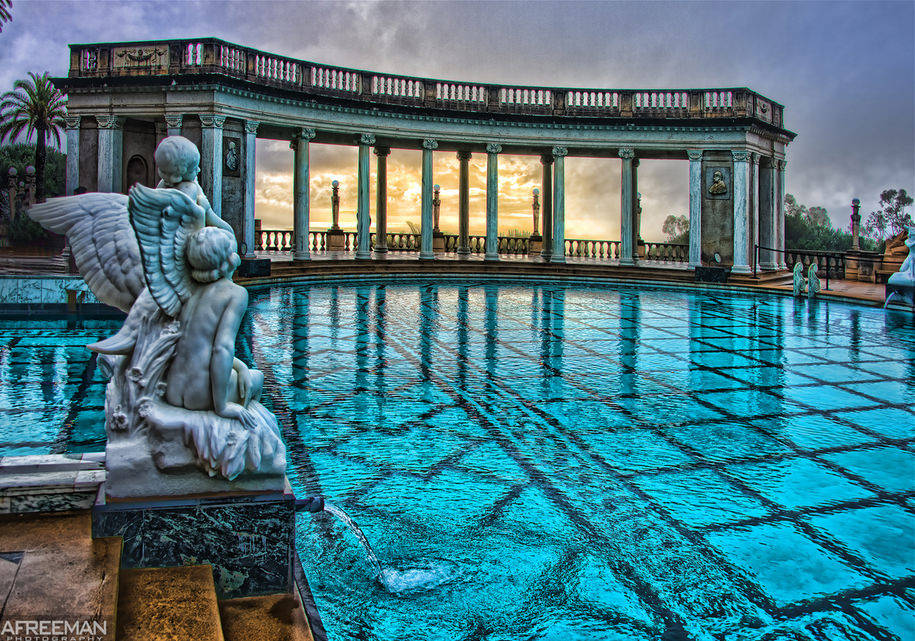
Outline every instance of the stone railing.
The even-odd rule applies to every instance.
[[[845,252],[830,252],[809,250],[789,249],[785,251],[785,261],[788,269],[793,270],[795,264],[800,262],[803,267],[805,277],[811,263],[817,263],[818,277],[826,279],[827,275],[832,279],[845,279]]]
[[[572,257],[585,258],[590,258],[602,260],[614,260],[619,259],[620,251],[620,241],[612,240],[567,239],[565,239],[565,255]]]
[[[644,242],[645,250],[644,259],[659,262],[688,262],[689,258],[689,248],[688,244],[681,244],[650,242]]]
[[[310,95],[323,95],[374,104],[409,105],[424,108],[492,113],[659,119],[751,118],[783,128],[783,106],[745,88],[643,89],[609,89],[500,85],[405,76],[339,67],[285,57],[210,38],[202,39],[83,44],[71,45],[69,78],[102,78],[124,76],[222,76],[266,87],[273,87]]]

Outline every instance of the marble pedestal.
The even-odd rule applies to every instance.
[[[158,500],[153,498],[115,501],[107,498],[102,487],[92,513],[92,537],[119,536],[123,538],[122,567],[133,568],[212,564],[217,594],[220,599],[293,591],[294,583],[294,564],[295,498],[287,483],[284,491],[193,495]]]
[[[910,278],[906,278],[905,275],[897,272],[891,275],[886,285],[885,292],[886,308],[910,312],[915,315],[915,282]]]
[[[329,229],[326,233],[326,251],[343,251],[345,243],[345,233],[340,229]]]
[[[543,241],[542,236],[538,235],[531,235],[529,241],[529,255],[538,255],[542,252],[543,246]]]
[[[439,254],[444,253],[445,249],[445,240],[443,232],[439,231],[433,231],[433,252]]]

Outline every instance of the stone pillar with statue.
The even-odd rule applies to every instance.
[[[433,197],[432,201],[433,213],[433,251],[437,254],[442,254],[445,250],[445,244],[444,235],[440,228],[440,208],[441,204],[440,191],[440,185],[435,184],[433,188]]]
[[[537,188],[533,188],[532,193],[532,210],[533,222],[532,233],[529,239],[529,255],[533,256],[538,255],[542,252],[543,244],[543,238],[540,232],[540,211],[541,207],[539,197],[541,191]]]
[[[339,205],[340,201],[339,192],[339,181],[335,179],[331,184],[332,189],[331,198],[331,210],[332,222],[331,226],[326,233],[326,249],[331,252],[344,251],[345,237],[343,230],[339,227]]]

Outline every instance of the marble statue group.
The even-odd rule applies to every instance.
[[[154,156],[161,181],[155,189],[135,184],[127,194],[92,193],[53,199],[33,207],[28,214],[49,230],[66,235],[81,276],[99,300],[128,313],[119,332],[87,347],[98,354],[99,367],[110,377],[106,395],[107,464],[110,480],[125,486],[124,493],[133,494],[129,486],[153,482],[164,475],[185,479],[180,491],[207,490],[205,478],[223,482],[238,479],[282,479],[286,466],[285,447],[274,415],[259,402],[264,376],[235,357],[236,338],[249,301],[247,291],[230,279],[240,263],[233,229],[215,213],[197,181],[200,155],[193,142],[180,136],[169,136],[159,144]]]

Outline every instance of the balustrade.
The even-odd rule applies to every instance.
[[[604,260],[611,260],[618,259],[620,254],[620,241],[610,240],[570,239],[565,239],[565,254],[570,257],[599,259]]]
[[[380,104],[412,104],[452,110],[468,110],[498,113],[536,113],[556,116],[575,115],[639,118],[713,118],[746,116],[779,126],[784,122],[782,106],[744,88],[708,89],[635,90],[532,87],[451,81],[374,73],[293,59],[214,39],[196,39],[71,45],[71,77],[170,75],[211,73],[241,78],[256,84],[268,83],[306,94],[339,93],[356,100]]]
[[[663,243],[651,242],[645,242],[645,259],[658,262],[688,262],[689,244],[684,244]]]
[[[807,250],[790,249],[785,251],[786,259],[786,265],[789,270],[793,270],[795,264],[799,262],[803,265],[804,276],[806,277],[810,264],[817,263],[818,277],[823,278],[827,277],[834,279],[845,279],[845,252],[822,252]]]

